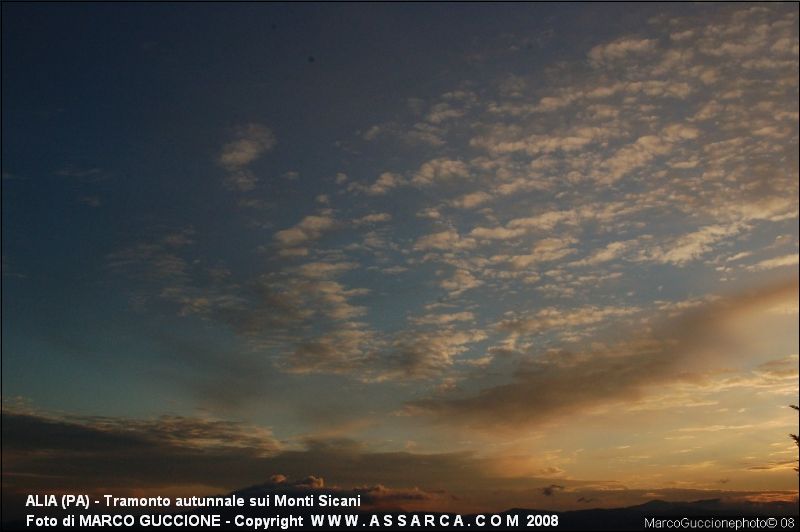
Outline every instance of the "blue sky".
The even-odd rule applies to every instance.
[[[173,416],[212,431],[222,422],[262,434],[271,453],[313,452],[317,445],[354,445],[360,452],[469,453],[486,473],[536,486],[547,479],[595,490],[601,482],[624,481],[640,489],[796,490],[785,405],[797,395],[798,38],[796,5],[547,5],[5,4],[3,8],[3,400],[25,416],[80,424],[86,430],[139,430],[156,439]],[[576,439],[595,442],[598,454],[589,456]],[[718,427],[697,441],[699,427]],[[237,487],[210,483],[209,490]]]

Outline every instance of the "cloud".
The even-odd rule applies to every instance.
[[[375,182],[366,189],[366,192],[371,195],[382,195],[395,188],[403,184],[404,180],[396,174],[389,172],[383,172]]]
[[[309,249],[306,247],[294,247],[290,248],[280,248],[278,251],[278,256],[287,258],[302,257],[306,257],[309,253]]]
[[[644,55],[652,53],[656,49],[657,43],[654,39],[632,38],[625,38],[607,44],[595,46],[589,51],[588,56],[593,63],[599,64],[611,62],[625,58],[631,55]]]
[[[341,222],[337,220],[330,214],[330,210],[326,209],[319,214],[306,216],[300,222],[289,228],[277,231],[273,236],[276,244],[282,254],[287,255],[296,255],[290,251],[308,245],[334,229],[344,227],[350,224],[355,227],[388,222],[392,219],[391,214],[384,212],[370,213],[354,219],[350,222]],[[308,254],[304,251],[301,255]]]
[[[545,230],[553,229],[557,225],[561,223],[572,223],[577,217],[575,212],[571,210],[558,210],[554,211],[549,211],[538,215],[525,218],[516,218],[508,222],[508,227],[512,229]]]
[[[228,171],[224,182],[228,187],[241,191],[248,191],[254,189],[258,179],[248,167],[265,153],[273,148],[275,144],[275,137],[271,130],[262,124],[251,123],[236,127],[233,132],[233,139],[224,144],[217,159],[218,164]]]
[[[392,190],[402,186],[407,185],[407,181],[399,174],[391,172],[384,172],[371,184],[367,185],[357,182],[350,182],[345,189],[352,192],[362,192],[368,196],[382,196],[387,194]],[[341,179],[337,177],[336,184],[342,184],[346,182],[346,179]],[[345,174],[339,174],[340,176]]]
[[[682,124],[670,124],[663,129],[659,135],[642,135],[636,141],[621,148],[611,157],[604,161],[603,165],[607,170],[607,174],[598,176],[598,180],[604,183],[613,183],[634,170],[642,167],[649,163],[657,157],[666,155],[672,152],[678,143],[697,138],[699,130],[693,127]]]
[[[238,169],[229,172],[225,177],[223,182],[229,188],[243,192],[249,191],[254,189],[258,181],[258,179],[253,172],[247,169]]]
[[[83,204],[87,205],[91,207],[96,208],[101,206],[102,202],[101,198],[98,196],[84,196],[78,200]]]
[[[465,112],[463,109],[459,109],[453,108],[448,102],[442,102],[433,106],[426,118],[428,122],[435,124],[440,124],[446,121],[464,116]]]
[[[503,240],[513,239],[530,232],[539,231],[548,231],[553,229],[560,224],[575,224],[580,218],[579,212],[573,210],[555,210],[545,212],[536,216],[512,219],[503,227],[488,228],[484,227],[474,227],[470,233],[470,236],[481,239],[486,239],[490,240],[494,239]]]
[[[479,191],[460,196],[452,201],[452,205],[458,208],[467,209],[471,209],[485,203],[493,197],[485,192]]]
[[[479,136],[472,139],[470,145],[477,148],[483,148],[495,155],[522,152],[532,156],[557,152],[569,153],[579,150],[592,143],[608,137],[612,132],[598,128],[579,127],[569,131],[565,135],[553,134],[536,134],[524,136],[516,126],[509,127],[495,128],[494,132],[488,136]]]
[[[85,167],[68,164],[66,166],[56,171],[55,174],[59,176],[71,178],[81,182],[90,183],[94,183],[106,180],[108,177],[103,169],[98,167]],[[3,179],[19,179],[19,177],[11,174],[5,173],[3,175]]]
[[[542,494],[546,496],[551,497],[559,491],[565,490],[565,486],[555,484],[551,484],[542,488]]]
[[[160,303],[170,312],[219,326],[241,344],[203,355],[207,367],[220,368],[225,357],[248,374],[331,373],[366,381],[416,378],[461,367],[461,362],[494,360],[462,349],[478,342],[456,345],[440,338],[413,338],[436,327],[448,332],[481,323],[498,324],[488,334],[516,338],[512,357],[535,356],[529,341],[556,351],[603,333],[607,324],[643,319],[643,309],[663,302],[648,300],[658,285],[680,290],[683,276],[661,283],[664,264],[673,275],[702,276],[709,292],[724,281],[741,281],[769,268],[796,265],[796,254],[726,265],[723,260],[767,247],[777,234],[792,240],[797,210],[797,169],[787,162],[796,160],[796,79],[786,74],[796,71],[796,14],[779,9],[747,13],[745,25],[732,7],[710,19],[679,15],[662,25],[642,25],[639,34],[593,43],[586,59],[549,65],[545,75],[520,72],[443,89],[442,94],[406,101],[407,116],[397,115],[362,134],[373,143],[366,147],[357,139],[342,152],[344,159],[321,173],[302,168],[284,173],[286,180],[303,175],[302,197],[317,198],[287,221],[266,207],[253,214],[253,227],[270,228],[273,245],[261,245],[257,269],[241,268],[243,256],[219,256],[205,233],[128,245],[107,258],[112,270],[125,272],[134,280],[137,305],[145,301],[150,312]],[[245,124],[233,130],[214,158],[232,188],[244,191],[258,186],[258,164],[275,146],[274,134],[262,124]],[[410,302],[409,296],[423,309],[428,299],[452,305],[440,314],[401,306],[397,313],[380,313],[384,300]],[[243,389],[224,393],[226,400],[259,396],[249,379]],[[406,281],[414,276],[430,293],[410,294]],[[346,158],[358,153],[378,157],[363,167]],[[229,272],[224,279],[208,273],[219,264]],[[354,180],[336,169],[372,177],[365,181]],[[316,174],[329,189],[312,190]],[[505,366],[496,378],[512,378]],[[425,219],[407,220],[406,211]]]
[[[327,263],[323,262],[313,262],[304,264],[298,267],[298,273],[302,276],[315,279],[326,278],[333,277],[347,271],[358,267],[358,263],[348,262]]]
[[[353,221],[354,225],[358,226],[365,225],[388,222],[392,220],[391,214],[383,212],[384,213],[374,213],[368,214],[354,220]]]
[[[483,282],[472,275],[468,270],[459,269],[454,272],[452,276],[439,282],[440,286],[449,292],[451,296],[457,296],[468,290],[481,286]]]
[[[753,265],[748,266],[747,269],[751,271],[758,271],[772,269],[789,266],[797,266],[799,257],[797,253],[794,253],[761,261]]]
[[[437,115],[430,115],[436,122],[427,121],[417,122],[405,127],[397,122],[389,122],[375,125],[369,128],[362,136],[365,140],[372,142],[378,139],[392,137],[399,140],[408,145],[413,146],[425,145],[435,147],[442,147],[445,143],[443,137],[444,129],[440,127],[447,118],[455,118],[452,112],[447,112]],[[440,118],[443,120],[436,120]]]
[[[317,373],[321,372],[349,374],[358,374],[365,380],[369,380],[373,375],[376,368],[381,368],[371,357],[376,345],[373,333],[360,327],[351,324],[310,339],[300,340],[284,364],[284,368],[293,373]],[[336,315],[342,319],[347,319],[356,316],[359,312],[347,312],[343,310]]]
[[[636,245],[637,241],[633,240],[611,242],[603,248],[597,250],[585,258],[572,263],[577,266],[592,266],[611,261],[619,257]]]
[[[127,452],[133,454],[145,454],[160,447],[165,452],[171,451],[199,455],[206,453],[221,455],[232,455],[240,453],[254,457],[265,457],[273,455],[279,451],[280,445],[269,430],[233,421],[175,416],[164,416],[148,420],[93,416],[61,418],[10,412],[4,414],[4,421],[12,429],[4,440],[4,445],[12,455],[24,454],[34,449],[56,451],[74,454]]]
[[[305,217],[298,223],[290,228],[278,231],[274,235],[274,239],[279,247],[286,248],[296,247],[318,239],[325,233],[337,226],[337,221],[330,215],[322,214],[324,215],[310,215]]]
[[[318,260],[289,265],[280,271],[259,275],[249,280],[233,277],[229,271],[208,270],[196,261],[186,260],[178,253],[191,243],[191,233],[171,233],[155,243],[140,244],[108,257],[113,268],[143,281],[140,293],[135,297],[147,303],[158,302],[167,303],[172,311],[183,317],[196,317],[222,326],[235,333],[241,343],[233,347],[183,345],[179,337],[166,339],[165,349],[180,360],[194,356],[199,375],[185,380],[192,390],[206,389],[202,398],[224,407],[234,407],[262,395],[259,385],[278,370],[345,373],[362,371],[366,365],[354,363],[354,356],[371,337],[362,326],[350,321],[367,313],[367,307],[355,304],[353,300],[369,293],[369,289],[348,287],[335,278],[360,266],[358,262],[341,260]],[[337,324],[338,332],[315,339],[306,328],[312,323],[321,328]],[[303,231],[318,230],[322,224],[304,221],[300,225]],[[226,385],[238,378],[242,383],[237,386],[213,388],[210,383],[215,380]],[[370,361],[369,369],[380,366],[380,359]],[[293,351],[295,355],[291,364],[285,361]],[[251,357],[252,352],[261,353],[260,357]]]
[[[563,310],[552,308],[542,309],[530,316],[522,317],[501,321],[498,325],[498,329],[504,332],[516,334],[531,334],[554,329],[562,331],[577,327],[585,327],[603,322],[611,318],[620,318],[638,313],[640,309],[633,307],[604,307],[586,306],[575,309]]]
[[[470,236],[480,239],[487,240],[506,240],[513,239],[525,234],[526,230],[522,228],[518,228],[510,229],[506,227],[495,227],[491,228],[483,227],[475,227],[469,232]]]
[[[742,372],[716,373],[728,359],[709,359],[720,345],[713,330],[728,306],[747,309],[746,297],[727,303],[706,297],[723,286],[796,270],[797,162],[796,10],[775,6],[774,15],[750,14],[743,24],[724,14],[692,20],[682,15],[640,29],[642,34],[576,50],[578,61],[552,63],[535,72],[521,68],[513,80],[478,77],[465,84],[475,95],[443,95],[418,102],[403,122],[399,105],[385,107],[393,120],[365,133],[372,143],[344,140],[342,151],[302,162],[270,184],[260,171],[275,147],[273,134],[245,124],[210,156],[229,188],[245,192],[262,207],[230,217],[217,226],[206,219],[196,231],[176,231],[122,247],[107,258],[111,270],[129,275],[120,285],[133,290],[136,304],[146,301],[145,318],[177,314],[182,320],[152,341],[167,394],[218,411],[283,420],[274,430],[252,424],[179,416],[142,420],[48,417],[10,418],[4,407],[4,480],[20,493],[106,488],[122,493],[180,489],[215,493],[252,484],[264,490],[358,492],[373,504],[459,504],[466,509],[528,505],[540,508],[594,501],[599,505],[646,500],[641,490],[577,489],[575,479],[593,459],[642,484],[652,479],[617,461],[650,452],[661,483],[695,480],[686,469],[659,469],[657,450],[640,451],[648,441],[623,441],[633,447],[610,457],[570,458],[580,441],[615,427],[593,427],[592,414],[605,411],[612,425],[634,408],[687,419],[696,410],[736,409],[737,397],[768,398],[797,389],[797,360],[779,351]],[[295,433],[319,422],[342,434],[372,438],[362,443],[301,439]],[[543,432],[556,423],[577,427],[577,439],[550,458],[545,449],[563,445]],[[736,464],[781,474],[785,455]],[[401,453],[405,438],[417,440],[416,449],[481,449],[479,453]],[[527,456],[506,460],[502,469],[486,458],[519,445]],[[364,430],[330,420],[362,416],[377,424]],[[709,426],[746,427],[754,411]],[[687,464],[702,463],[715,448],[708,439],[708,448],[687,454]],[[797,317],[795,305],[773,306],[776,321]],[[462,488],[456,503],[436,490]],[[219,245],[226,230],[240,245]],[[496,62],[513,70],[523,57]],[[305,420],[304,408],[316,408],[314,422]],[[238,198],[214,204],[224,211]],[[744,485],[733,471],[731,485]]]
[[[502,511],[512,507],[540,508],[566,498],[552,497],[556,492],[598,501],[598,507],[626,506],[654,498],[674,501],[719,498],[727,505],[740,504],[733,513],[753,515],[754,504],[742,510],[742,499],[786,501],[787,514],[796,509],[796,492],[747,492],[680,489],[643,490],[627,489],[615,482],[582,482],[564,479],[557,484],[542,478],[496,474],[493,460],[470,453],[413,453],[405,451],[373,451],[352,440],[310,438],[304,441],[276,444],[268,430],[251,425],[226,422],[223,426],[198,418],[184,418],[183,422],[114,418],[63,417],[13,411],[4,406],[4,503],[10,508],[24,508],[26,493],[108,493],[110,489],[117,496],[214,496],[226,493],[254,496],[270,493],[362,495],[363,509],[425,510],[466,512]],[[4,520],[17,517],[4,511]],[[164,438],[163,433],[176,435]]]
[[[418,186],[428,186],[440,181],[449,180],[455,178],[465,178],[469,176],[469,170],[466,164],[459,160],[444,158],[436,158],[422,164],[412,179],[411,183]]]
[[[513,269],[517,270],[521,270],[529,268],[539,263],[555,261],[571,254],[576,250],[570,246],[578,241],[572,238],[547,238],[536,242],[532,248],[530,254],[510,256],[506,259]]]
[[[699,258],[712,250],[716,243],[728,237],[735,235],[740,232],[741,228],[738,224],[725,225],[718,224],[703,227],[700,229],[673,239],[664,244],[655,246],[642,252],[641,259],[661,263],[670,263],[678,265],[683,265]]]
[[[475,246],[474,240],[467,238],[462,238],[453,228],[443,231],[422,236],[418,238],[414,245],[414,249],[422,251],[432,249],[450,251],[462,249],[469,249]]]
[[[185,282],[189,274],[189,264],[181,255],[181,250],[194,243],[194,231],[191,227],[167,233],[159,238],[149,241],[135,243],[107,255],[107,264],[112,270],[122,273],[126,273],[138,279],[149,281],[167,280],[179,284]]]
[[[283,474],[272,475],[270,480],[261,484],[238,490],[233,493],[246,499],[253,497],[263,497],[269,494],[279,493],[300,496],[311,494],[316,495],[326,494],[336,497],[360,497],[360,509],[373,511],[388,510],[396,511],[404,507],[414,509],[424,508],[434,504],[446,502],[450,495],[441,491],[435,492],[427,492],[416,487],[408,489],[389,488],[381,484],[370,486],[362,486],[351,488],[344,488],[333,486],[326,486],[324,479],[311,475],[302,479],[291,480]]]
[[[270,129],[260,124],[252,123],[237,127],[234,131],[234,139],[224,144],[218,159],[219,164],[228,169],[238,169],[247,166],[259,158],[263,153],[272,149],[275,144],[275,137]]]
[[[459,312],[446,314],[429,314],[424,316],[411,318],[412,322],[418,325],[446,325],[454,322],[467,321],[474,321],[475,315],[471,312],[463,311]]]
[[[334,494],[361,494],[366,507],[424,507],[428,502],[445,501],[451,497],[442,491],[429,492],[413,487],[388,488],[387,482],[401,486],[442,485],[441,479],[485,479],[481,461],[463,453],[421,454],[369,451],[351,441],[309,441],[304,446],[285,448],[277,443],[268,430],[240,423],[188,418],[164,417],[153,420],[81,417],[54,417],[41,414],[12,412],[4,408],[4,470],[9,476],[4,481],[4,496],[24,499],[25,493],[71,491],[90,493],[112,489],[117,496],[140,496],[144,493],[192,495],[212,495],[232,490],[242,494],[323,491]]]
[[[459,390],[455,390],[456,397],[444,395],[410,403],[410,411],[430,415],[444,423],[466,425],[481,430],[507,429],[511,427],[534,426],[602,406],[641,399],[654,387],[666,384],[700,378],[692,373],[692,366],[702,367],[702,361],[696,358],[695,346],[708,344],[708,335],[715,334],[715,327],[728,317],[779,300],[796,297],[798,284],[795,280],[723,299],[692,309],[646,334],[618,332],[615,337],[628,337],[608,346],[601,345],[576,353],[561,350],[536,356],[523,355],[511,382],[489,387],[466,396]],[[540,326],[536,320],[504,322],[501,327],[510,332],[538,330]],[[558,326],[576,316],[574,323],[596,320],[594,313],[577,315],[554,315]]]
[[[456,356],[466,351],[468,345],[486,339],[486,334],[479,330],[460,330],[452,328],[433,331],[409,331],[402,334],[393,342],[388,361],[389,375],[395,372],[405,376],[415,378],[436,376],[452,365]]]

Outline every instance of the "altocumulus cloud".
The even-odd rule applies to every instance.
[[[272,130],[264,125],[256,123],[248,123],[234,128],[232,138],[224,144],[218,156],[217,161],[228,173],[225,178],[224,183],[230,188],[241,191],[248,191],[254,189],[258,179],[249,167],[265,153],[274,147],[276,140]]]

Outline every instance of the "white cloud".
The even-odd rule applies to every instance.
[[[633,307],[616,307],[612,306],[606,307],[587,306],[578,308],[563,310],[551,307],[542,309],[530,315],[502,321],[498,324],[498,328],[502,331],[515,334],[532,334],[554,329],[565,329],[577,327],[585,327],[597,324],[611,318],[618,318],[638,313],[640,309]]]
[[[412,179],[412,184],[420,186],[431,185],[438,181],[456,178],[464,178],[469,176],[469,170],[466,164],[462,161],[445,158],[437,158],[423,163]]]
[[[224,180],[225,186],[241,191],[247,191],[252,190],[257,182],[257,178],[248,166],[259,158],[266,152],[272,149],[275,144],[275,137],[270,129],[260,124],[252,123],[237,127],[234,131],[234,139],[224,144],[217,160],[219,165],[226,169],[228,173]]]
[[[440,286],[449,292],[453,296],[459,295],[464,292],[482,285],[482,281],[476,278],[467,270],[460,269],[455,271],[451,277],[441,281]]]
[[[371,213],[363,216],[354,220],[353,223],[357,226],[365,225],[388,222],[391,221],[392,217],[389,213]]]
[[[789,266],[797,266],[799,257],[797,253],[794,253],[761,261],[753,265],[748,266],[747,269],[751,271],[758,271],[772,269]]]
[[[680,266],[697,259],[712,250],[716,243],[739,232],[741,228],[735,224],[730,225],[714,225],[706,226],[692,232],[673,239],[664,244],[656,246],[648,250],[642,251],[641,259],[662,263],[672,263]]]
[[[313,262],[301,265],[298,269],[298,272],[301,276],[311,278],[327,278],[336,276],[342,273],[357,267],[358,263],[348,262],[329,263],[323,262]]]
[[[480,239],[491,240],[507,240],[516,238],[526,233],[525,229],[519,228],[515,229],[511,229],[504,227],[496,227],[492,228],[480,227],[476,227],[470,232],[470,236]]]
[[[603,183],[613,183],[634,170],[643,167],[657,157],[666,155],[673,151],[677,143],[698,138],[699,130],[691,126],[680,124],[670,124],[663,129],[659,135],[642,135],[636,141],[621,148],[611,157],[605,161],[603,165],[607,170],[606,174],[601,174],[596,178]]]
[[[578,266],[588,266],[595,265],[611,261],[619,257],[629,250],[632,246],[636,244],[636,240],[629,240],[625,241],[618,241],[607,244],[604,248],[597,250],[585,258],[571,264]]]
[[[654,39],[646,39],[628,38],[618,40],[610,43],[593,47],[590,51],[588,55],[591,61],[598,64],[610,62],[625,58],[631,55],[639,55],[648,54],[652,52],[656,49],[657,43]]]
[[[468,345],[486,339],[486,334],[482,331],[473,330],[465,331],[450,328],[441,330],[424,332],[412,331],[400,335],[393,343],[393,352],[391,358],[392,365],[401,375],[420,378],[439,374],[453,364],[455,357],[466,351]]]
[[[569,255],[577,251],[570,246],[578,241],[572,238],[547,238],[537,242],[532,248],[530,254],[511,256],[506,258],[507,262],[516,270],[526,269],[539,263],[554,261]]]
[[[234,134],[235,139],[224,145],[217,161],[224,167],[230,169],[237,169],[248,165],[257,159],[265,152],[271,149],[275,143],[275,137],[270,129],[260,124],[253,123],[237,127]]]
[[[274,238],[279,246],[284,247],[295,247],[317,239],[324,233],[332,229],[336,226],[336,220],[330,216],[326,215],[310,215],[302,219],[299,223],[292,227],[275,233]]]
[[[465,322],[474,321],[475,315],[471,312],[463,311],[459,312],[446,314],[429,314],[424,316],[411,318],[410,321],[417,325],[446,325],[455,322]]]
[[[506,226],[512,229],[545,230],[550,230],[560,223],[573,223],[578,220],[578,216],[576,212],[572,210],[555,210],[542,213],[542,214],[530,217],[513,219]]]
[[[460,196],[452,201],[453,206],[464,209],[472,209],[490,200],[492,196],[485,192],[479,191]]]
[[[387,193],[391,190],[405,183],[404,181],[399,175],[389,172],[383,172],[374,183],[366,188],[366,193],[370,195],[383,195]]]
[[[418,239],[414,245],[414,250],[426,250],[435,249],[448,251],[462,249],[468,249],[474,247],[475,241],[470,238],[462,238],[453,228],[443,231],[422,236]]]

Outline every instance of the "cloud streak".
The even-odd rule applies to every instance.
[[[411,410],[430,415],[445,423],[461,423],[483,430],[524,426],[535,426],[600,406],[641,399],[655,386],[671,382],[701,378],[702,372],[693,364],[696,348],[708,341],[709,335],[716,335],[715,326],[726,318],[756,307],[797,296],[798,281],[791,281],[709,303],[692,309],[664,323],[647,335],[617,332],[614,337],[627,336],[627,340],[619,341],[606,347],[579,352],[558,351],[536,357],[526,357],[517,367],[512,382],[487,388],[477,393],[460,397],[447,396],[431,398],[410,403]],[[524,323],[528,329],[546,325],[548,321],[533,319]],[[522,331],[520,324],[508,323],[500,326],[510,331]]]

